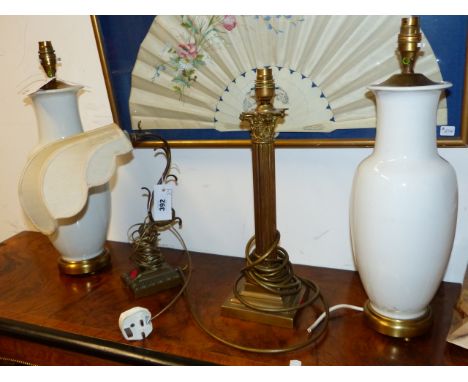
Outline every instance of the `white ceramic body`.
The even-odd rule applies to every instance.
[[[393,319],[414,319],[424,315],[442,280],[451,252],[455,233],[458,201],[456,174],[452,166],[438,154],[435,134],[437,108],[442,89],[449,87],[449,82],[438,85],[398,88],[378,86],[370,87],[377,99],[377,131],[374,152],[359,165],[354,178],[350,210],[350,225],[354,259],[372,308],[380,314]]]
[[[70,218],[59,220],[59,227],[49,238],[64,260],[72,262],[91,259],[103,253],[110,219],[110,192],[107,184],[90,189],[87,204],[79,214]],[[39,142],[37,149],[50,142],[83,132],[81,121],[78,108],[77,93],[81,88],[79,85],[62,89],[39,91],[31,95],[35,109],[39,132]]]

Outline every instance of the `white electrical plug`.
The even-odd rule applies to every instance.
[[[148,309],[140,307],[135,307],[121,313],[119,320],[119,327],[123,335],[126,340],[141,340],[147,338],[152,331],[153,330],[150,311]]]

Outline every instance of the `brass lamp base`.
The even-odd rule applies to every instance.
[[[303,293],[301,293],[283,298],[281,296],[266,292],[260,288],[248,282],[242,287],[240,295],[248,304],[259,308],[254,309],[246,305],[233,295],[226,300],[221,308],[223,316],[238,318],[244,320],[286,328],[294,328],[295,317],[297,316],[298,310],[285,311],[274,311],[277,310],[282,310],[286,308],[297,306],[302,297]]]
[[[58,265],[61,272],[68,275],[84,275],[94,273],[104,268],[110,264],[110,256],[109,252],[106,248],[101,254],[91,259],[78,261],[67,261],[61,258],[58,261]]]
[[[421,335],[428,331],[432,323],[432,312],[429,306],[426,312],[422,317],[414,319],[404,320],[391,318],[381,315],[372,308],[369,301],[367,301],[364,307],[364,314],[366,321],[373,329],[382,334],[393,337],[402,338],[409,338]]]

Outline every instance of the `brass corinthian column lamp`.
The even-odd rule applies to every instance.
[[[296,317],[301,308],[311,304],[320,297],[328,314],[328,309],[320,294],[319,288],[313,283],[294,274],[287,252],[279,246],[280,236],[276,224],[275,156],[274,142],[277,124],[285,117],[286,109],[277,109],[272,106],[275,95],[275,85],[271,68],[258,68],[255,86],[255,92],[257,103],[256,109],[241,114],[240,119],[248,123],[250,128],[252,147],[255,235],[246,244],[246,264],[234,285],[233,294],[222,306],[223,315],[271,325],[292,328]]]

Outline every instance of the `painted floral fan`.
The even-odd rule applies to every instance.
[[[401,16],[157,16],[140,47],[132,75],[130,106],[132,128],[153,129],[215,129],[221,131],[240,130],[239,114],[254,107],[253,88],[257,67],[272,67],[277,88],[274,106],[288,109],[288,116],[278,131],[298,131],[329,132],[337,129],[375,127],[375,105],[367,90],[368,85],[381,82],[400,70],[396,53],[396,40],[401,20]],[[435,81],[443,81],[436,59],[428,42],[424,40],[423,55],[417,60],[416,69]],[[447,124],[447,108],[445,98],[439,105],[438,124]]]

